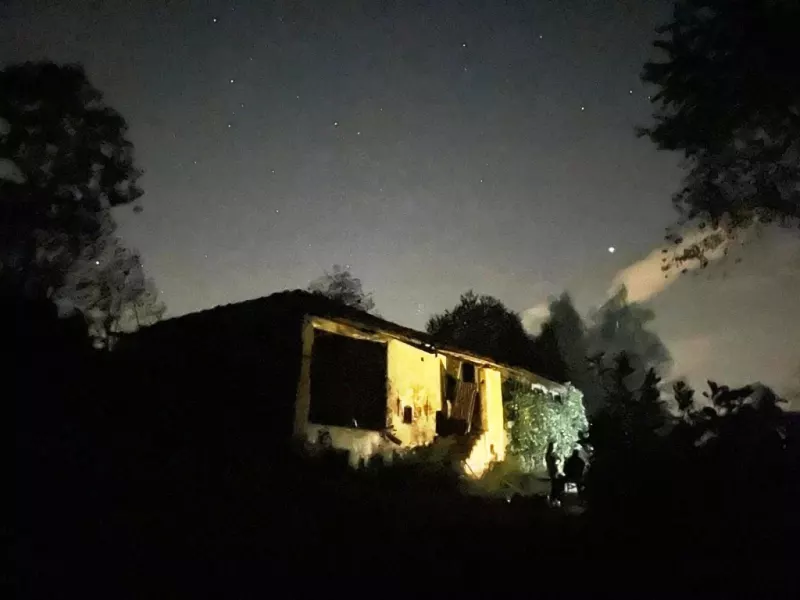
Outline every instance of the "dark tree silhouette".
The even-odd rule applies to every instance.
[[[101,238],[73,263],[62,284],[53,297],[64,313],[78,312],[85,318],[96,347],[111,348],[118,334],[133,331],[161,320],[167,306],[160,300],[160,294],[152,279],[146,277],[140,255],[122,245],[119,239],[112,234]]]
[[[525,331],[520,316],[506,307],[500,300],[488,295],[478,295],[471,290],[461,295],[459,302],[454,308],[430,317],[426,325],[426,331],[438,339],[517,366],[531,366],[534,361],[532,338]]]
[[[559,382],[566,382],[571,380],[570,374],[570,370],[561,352],[556,326],[551,322],[547,321],[541,325],[540,333],[534,337],[533,344],[534,352],[541,369],[541,375],[542,375]]]
[[[599,384],[588,359],[589,352],[586,325],[575,307],[570,295],[565,292],[559,297],[552,300],[549,306],[549,317],[541,326],[540,334],[536,337],[535,344],[536,353],[540,361],[555,373],[555,378],[560,381],[570,381],[584,393],[584,403],[590,413],[598,403]]]
[[[800,490],[796,483],[798,431],[791,416],[782,410],[783,399],[761,383],[732,388],[709,381],[704,400],[696,400],[694,390],[684,382],[677,382],[672,389],[681,416],[673,418],[666,411],[658,389],[658,379],[653,370],[649,371],[642,386],[635,392],[626,382],[632,369],[624,353],[604,373],[607,393],[612,397],[591,424],[590,438],[594,451],[588,481],[590,506],[618,531],[627,528],[628,536],[637,531],[650,531],[661,522],[670,522],[670,531],[662,531],[661,543],[680,543],[688,535],[723,544],[753,541],[755,532],[767,540],[783,534],[788,524],[793,523]]]
[[[643,383],[647,370],[652,368],[663,374],[670,368],[672,360],[668,350],[658,335],[646,327],[656,317],[653,311],[640,304],[628,302],[627,289],[623,286],[592,315],[592,324],[587,335],[587,343],[589,354],[593,356],[602,355],[608,358],[603,363],[609,365],[608,361],[622,352],[626,353],[632,369],[629,383],[636,388]]]
[[[38,62],[9,66],[0,72],[0,196],[0,273],[6,285],[36,297],[48,297],[60,287],[67,269],[99,236],[112,207],[133,203],[142,193],[136,183],[140,173],[134,166],[133,147],[127,136],[127,124],[121,115],[104,103],[102,94],[89,83],[82,66]]]
[[[601,450],[612,448],[616,450],[640,450],[652,444],[657,433],[667,423],[669,415],[659,390],[660,379],[654,369],[647,370],[638,388],[630,385],[630,376],[635,370],[627,353],[622,352],[613,358],[613,364],[603,370],[603,380],[606,399],[602,409],[593,422],[594,430],[593,444]]]
[[[709,234],[677,255],[676,260],[699,259],[705,266],[705,254],[755,222],[796,223],[800,213],[800,82],[797,72],[800,57],[797,30],[800,19],[800,3],[793,0],[682,0],[676,4],[671,22],[658,29],[660,37],[653,45],[666,54],[666,61],[645,63],[642,79],[660,89],[654,97],[656,125],[639,130],[662,149],[682,152],[690,171],[673,201],[681,213],[680,227],[694,221]],[[681,241],[676,234],[667,239]]]
[[[669,352],[656,334],[647,329],[647,324],[655,318],[653,312],[638,304],[627,302],[627,289],[623,287],[592,315],[591,324],[587,326],[575,307],[569,294],[565,293],[551,301],[549,308],[550,313],[535,341],[535,349],[538,359],[561,381],[570,381],[583,392],[587,413],[591,416],[598,412],[609,397],[603,381],[603,373],[613,366],[615,358],[624,352],[631,369],[626,384],[635,389],[644,384],[648,369],[652,368],[661,373],[667,370],[672,362]]]
[[[361,280],[353,276],[348,268],[344,268],[339,265],[334,265],[332,272],[327,272],[309,285],[308,291],[337,301],[347,306],[375,314],[375,304],[371,292],[364,292]]]
[[[684,420],[687,420],[689,415],[695,406],[695,401],[694,397],[695,391],[683,380],[678,380],[673,385],[673,396],[679,412]]]
[[[588,477],[589,500],[600,511],[628,510],[636,491],[650,490],[652,480],[663,477],[665,473],[659,473],[656,457],[665,440],[665,427],[671,419],[659,391],[660,380],[653,369],[647,371],[640,386],[636,388],[630,384],[630,375],[635,371],[627,354],[623,352],[614,357],[611,366],[601,369],[605,396],[601,408],[592,418],[588,438],[594,451]]]

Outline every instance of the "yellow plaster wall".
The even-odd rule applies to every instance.
[[[436,412],[441,409],[442,395],[441,370],[441,361],[436,355],[421,350],[397,340],[390,340],[388,344],[388,405],[390,418],[396,435],[402,442],[402,447],[410,447],[432,443],[435,436],[436,428]],[[405,406],[413,407],[414,417],[412,425],[403,423],[403,410]]]
[[[502,379],[500,371],[485,367],[480,369],[481,392],[483,407],[483,432],[473,447],[466,463],[468,476],[481,476],[492,462],[505,459],[506,441],[502,400]]]
[[[361,461],[379,454],[388,459],[395,453],[413,447],[432,443],[436,435],[436,412],[442,409],[443,373],[450,373],[457,377],[461,359],[440,354],[435,355],[395,339],[359,331],[349,326],[318,318],[309,318],[302,329],[303,351],[295,414],[295,435],[312,445],[317,441],[320,430],[328,430],[333,447],[350,450],[350,462],[355,466]],[[310,378],[315,326],[320,329],[353,337],[387,342],[387,417],[402,445],[395,445],[375,431],[309,423],[310,397]],[[466,464],[466,474],[479,477],[492,462],[504,460],[506,443],[502,401],[502,377],[499,369],[483,366],[476,369],[482,401],[482,434],[473,447]],[[414,418],[412,424],[403,424],[403,410],[405,406],[413,406]]]
[[[387,457],[394,452],[412,447],[431,443],[435,437],[436,421],[436,411],[441,410],[441,366],[445,358],[418,349],[401,341],[378,335],[361,332],[351,327],[324,319],[313,317],[308,319],[303,328],[303,351],[300,378],[298,383],[295,416],[295,432],[298,437],[310,443],[316,442],[320,429],[329,431],[333,447],[350,450],[351,463],[355,464],[377,454]],[[380,436],[378,432],[354,428],[336,427],[309,422],[310,402],[310,378],[315,328],[352,337],[387,342],[387,420],[394,428],[394,433],[401,442],[399,446]],[[403,410],[405,406],[412,406],[414,415],[413,423],[409,424],[403,423]]]

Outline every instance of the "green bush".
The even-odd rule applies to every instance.
[[[575,449],[582,434],[588,430],[588,423],[582,401],[582,393],[578,390],[569,386],[567,394],[554,396],[539,388],[533,389],[529,383],[510,379],[504,385],[504,402],[505,416],[508,427],[508,453],[517,460],[521,468],[526,471],[532,471],[545,466],[545,455],[549,441],[554,441],[554,450],[562,461]]]

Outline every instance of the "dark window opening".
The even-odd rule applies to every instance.
[[[409,406],[405,406],[403,410],[403,422],[406,424],[411,424],[413,421],[413,407]]]
[[[462,363],[461,370],[461,380],[466,383],[475,383],[475,375],[476,377],[475,369],[475,365],[468,363]]]
[[[310,410],[309,418],[311,422],[326,425],[381,430],[385,428],[386,422],[387,393],[386,388],[387,360],[386,346],[381,343],[355,339],[316,329],[314,337],[311,366]]]
[[[447,374],[445,378],[445,400],[455,401],[456,396],[457,384],[457,380],[453,375]]]

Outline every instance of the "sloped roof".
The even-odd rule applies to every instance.
[[[346,320],[363,327],[403,336],[424,338],[426,342],[433,343],[431,336],[383,319],[379,317],[342,304],[319,294],[315,294],[304,290],[287,290],[251,300],[223,305],[165,320],[143,329],[132,335],[136,337],[153,337],[191,328],[206,329],[225,324],[245,322],[254,325],[266,322],[272,325],[277,317],[282,321],[300,319],[307,315]]]
[[[279,292],[263,297],[242,302],[217,306],[213,308],[165,320],[127,336],[147,340],[171,338],[189,332],[199,335],[215,332],[227,325],[235,324],[239,328],[275,327],[277,322],[284,326],[301,322],[307,316],[321,317],[340,322],[362,330],[383,334],[419,346],[432,352],[437,352],[498,367],[505,373],[553,388],[565,389],[563,385],[549,380],[523,368],[504,364],[471,351],[442,343],[429,334],[406,327],[352,307],[347,306],[321,295],[297,289]]]

